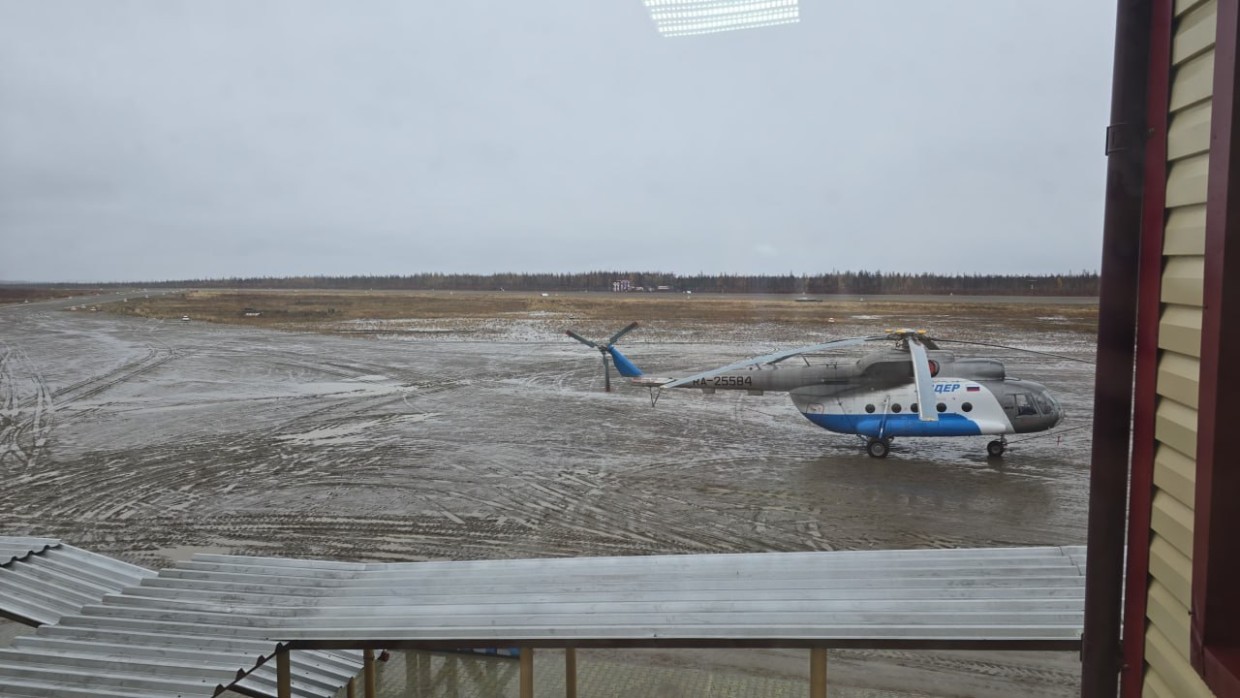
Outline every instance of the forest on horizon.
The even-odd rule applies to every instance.
[[[746,275],[712,274],[682,275],[660,272],[593,271],[582,273],[524,273],[472,274],[425,273],[404,275],[305,276],[192,279],[134,282],[12,284],[26,286],[72,288],[120,288],[124,287],[185,288],[389,290],[446,290],[461,291],[612,292],[614,282],[627,281],[631,288],[647,291],[710,293],[759,293],[812,295],[849,294],[937,295],[944,294],[990,295],[1097,296],[1100,276],[1094,272],[1036,275],[969,274],[946,275],[925,273],[917,274],[870,271],[828,273],[812,275]]]

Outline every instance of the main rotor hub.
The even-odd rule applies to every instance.
[[[899,329],[887,329],[886,331],[889,337],[896,340],[896,349],[907,351],[910,339],[914,338],[927,349],[937,350],[939,347],[932,338],[928,336],[927,330],[923,329],[917,329],[901,328]]]

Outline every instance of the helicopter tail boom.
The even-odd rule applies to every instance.
[[[617,370],[622,376],[629,378],[634,378],[643,376],[643,372],[630,360],[625,356],[614,346],[608,346],[607,350],[610,355]]]

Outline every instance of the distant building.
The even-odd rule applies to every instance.
[[[626,280],[613,281],[612,288],[613,286],[613,292],[627,292],[633,290],[631,281],[626,279]]]

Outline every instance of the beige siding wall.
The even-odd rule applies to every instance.
[[[1168,136],[1167,219],[1165,232],[1157,379],[1156,444],[1150,554],[1150,580],[1147,608],[1145,696],[1171,698],[1212,695],[1189,664],[1189,617],[1199,370],[1204,266],[1205,212],[1217,0],[1177,0]]]

